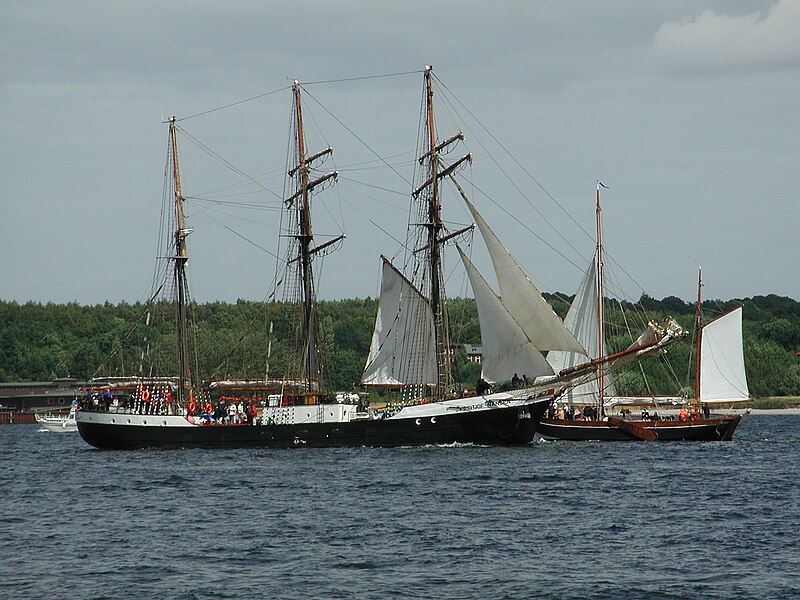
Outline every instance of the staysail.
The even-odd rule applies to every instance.
[[[700,363],[700,403],[721,403],[749,401],[749,393],[744,364],[742,332],[742,308],[739,307],[706,324],[702,329],[702,337]]]
[[[555,372],[575,366],[589,359],[599,358],[599,338],[597,308],[596,261],[592,259],[572,302],[563,323],[572,333],[585,350],[586,354],[574,352],[552,351],[548,353],[547,360]],[[568,392],[569,398],[583,401],[596,401],[599,396],[599,380],[592,380],[573,389]],[[616,393],[610,373],[606,372],[604,395],[615,397]]]
[[[437,375],[433,317],[429,302],[391,263],[386,257],[382,256],[382,279],[378,310],[370,349],[362,379],[364,385],[410,385],[421,384],[436,385]]]
[[[561,320],[500,241],[469,200],[463,198],[477,224],[488,250],[495,272],[503,305],[513,317],[538,350],[543,351],[557,350],[584,353],[584,349],[572,333],[566,328]]]
[[[544,375],[552,375],[553,371],[544,357],[460,248],[457,248],[470,280],[474,295],[480,324],[482,351],[482,376],[489,381],[508,381],[516,374],[535,378]]]

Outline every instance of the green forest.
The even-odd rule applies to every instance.
[[[145,352],[150,359],[161,357],[168,366],[176,344],[172,325],[166,320],[150,322],[144,335],[140,326],[146,313],[144,305],[127,303],[94,305],[0,302],[0,382],[43,381],[70,376],[82,381],[98,375],[136,375]],[[238,377],[287,376],[295,351],[291,330],[293,306],[276,303],[271,305],[241,300],[234,304],[217,302],[192,304],[195,376],[202,380]],[[752,397],[800,396],[800,358],[795,354],[800,347],[800,303],[787,297],[768,295],[739,300],[703,302],[706,319],[743,304],[744,352],[749,386]],[[378,301],[369,298],[319,302],[319,347],[324,367],[323,385],[328,391],[356,389],[367,357]],[[616,375],[617,392],[623,394],[676,394],[692,389],[692,335],[669,348],[667,361],[655,360]],[[644,295],[636,305],[607,302],[606,315],[608,322],[632,322],[631,314],[639,324],[673,315],[686,330],[693,331],[695,306],[673,296],[657,300]],[[459,298],[448,300],[449,333],[453,344],[480,344],[480,332],[474,300]],[[453,370],[457,388],[473,388],[480,375],[480,366],[468,362],[462,348],[456,352]],[[632,341],[629,333],[618,327],[609,327],[607,335],[609,351],[625,348]],[[545,295],[556,312],[563,317],[568,307],[569,297]]]

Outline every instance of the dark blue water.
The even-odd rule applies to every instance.
[[[185,599],[244,598],[800,598],[800,497],[796,466],[800,444],[800,416],[746,416],[732,443],[549,443],[514,449],[474,447],[452,448],[100,452],[85,445],[77,434],[40,433],[35,425],[0,426],[4,468],[0,494],[0,598]]]

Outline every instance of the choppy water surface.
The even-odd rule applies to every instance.
[[[394,449],[269,450],[100,452],[85,445],[78,434],[39,433],[35,425],[0,426],[4,472],[0,496],[0,598],[155,598],[159,599],[270,598],[800,598],[800,547],[797,460],[800,443],[800,417],[753,415],[744,419],[732,443],[538,443],[525,448],[441,447]]]

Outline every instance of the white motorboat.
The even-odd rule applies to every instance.
[[[67,416],[61,415],[51,415],[53,414],[41,415],[35,414],[36,421],[42,430],[57,432],[73,432],[77,431],[76,414],[76,406],[74,402]]]

